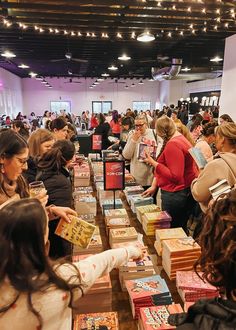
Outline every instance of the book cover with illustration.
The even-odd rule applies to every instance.
[[[162,306],[157,306],[141,308],[140,311],[140,319],[142,327],[143,330],[166,329],[174,329],[175,327],[170,325],[168,322],[169,315],[172,314],[183,313],[183,310],[180,304],[174,304],[170,305]]]
[[[123,208],[119,209],[112,209],[106,210],[104,211],[105,217],[109,218],[118,217],[128,217],[127,211]]]
[[[109,227],[122,226],[120,227],[124,226],[128,226],[130,225],[130,221],[129,218],[119,217],[114,217],[116,218],[107,219],[106,221],[106,225]]]
[[[141,162],[145,162],[143,161],[147,158],[146,153],[146,152],[150,154],[150,156],[154,159],[156,159],[157,155],[157,146],[154,141],[150,141],[150,143],[147,141],[143,141],[145,142],[141,142],[138,144],[137,153],[137,159]]]
[[[176,286],[181,289],[186,290],[200,291],[209,292],[213,292],[213,293],[217,291],[217,288],[213,286],[207,282],[202,280],[194,271],[189,271],[185,272],[181,271],[177,271],[176,276]],[[201,272],[199,275],[201,276]]]
[[[110,232],[110,238],[115,241],[117,241],[129,238],[130,239],[136,239],[138,236],[138,234],[135,228],[133,227],[125,227],[127,228],[111,229]]]
[[[197,242],[191,237],[186,237],[188,238],[182,238],[166,240],[163,241],[163,254],[166,253],[166,255],[180,255],[184,253],[186,254],[188,253],[199,252],[202,250],[201,249]]]
[[[206,166],[207,162],[202,152],[199,148],[195,147],[193,147],[188,150],[190,154],[196,163],[199,169],[203,169]]]
[[[165,240],[167,239],[182,238],[186,238],[187,236],[183,229],[179,227],[178,228],[162,229],[157,229],[156,232],[156,240],[159,241]]]
[[[120,267],[119,266],[119,271],[135,271],[133,270],[139,271],[144,270],[153,269],[153,263],[151,259],[150,254],[149,256],[147,252],[144,255],[144,257],[142,259],[133,261],[134,260],[129,260],[127,263]]]
[[[155,212],[150,212],[144,215],[144,220],[145,218],[147,222],[164,221],[168,221],[168,222],[172,220],[171,216],[165,211],[153,211]]]
[[[55,234],[80,247],[86,249],[91,241],[93,235],[97,227],[79,218],[74,216],[70,216],[70,218],[71,222],[69,223],[62,219],[60,221],[56,229]]]
[[[115,312],[108,312],[104,313],[98,313],[84,314],[78,315],[75,317],[74,324],[74,330],[90,330],[94,329],[101,330],[119,330],[118,319],[118,314]]]

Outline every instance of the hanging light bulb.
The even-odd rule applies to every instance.
[[[138,34],[137,40],[141,42],[150,42],[154,40],[155,40],[155,36],[148,31],[146,31],[144,32],[139,35]]]

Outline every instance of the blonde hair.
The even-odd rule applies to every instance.
[[[170,139],[175,133],[177,129],[175,124],[172,119],[165,115],[162,116],[156,120],[156,131],[157,135],[161,137],[163,139],[163,143],[162,148],[159,155],[162,153],[167,143]]]
[[[135,121],[140,120],[146,121],[145,122],[145,124],[148,124],[147,118],[145,114],[141,114],[135,117]]]
[[[180,133],[190,142],[192,146],[195,146],[196,143],[195,142],[191,135],[189,130],[184,124],[180,123],[177,123],[175,124],[178,131]]]
[[[29,150],[29,155],[33,158],[39,157],[40,155],[40,148],[41,144],[45,142],[54,140],[52,133],[46,129],[38,129],[32,133],[28,140]]]
[[[229,144],[235,147],[236,147],[236,125],[234,122],[230,122],[223,125],[216,127],[215,133],[220,136],[223,137],[228,140]]]

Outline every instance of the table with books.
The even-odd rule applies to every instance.
[[[169,314],[182,312],[192,304],[197,299],[203,297],[214,297],[218,295],[217,289],[206,284],[200,278],[196,279],[192,266],[200,254],[200,246],[180,228],[171,228],[171,218],[169,214],[155,205],[152,198],[145,198],[141,197],[142,188],[136,184],[134,179],[126,170],[125,177],[126,187],[124,191],[116,192],[116,210],[113,209],[113,191],[103,191],[103,164],[99,156],[89,155],[84,164],[76,165],[74,183],[75,183],[74,192],[75,209],[78,210],[78,222],[82,221],[79,227],[85,229],[83,222],[87,223],[86,232],[88,240],[84,237],[79,244],[80,238],[76,237],[77,241],[74,241],[73,257],[74,261],[82,260],[90,255],[109,249],[133,244],[146,247],[146,252],[143,259],[138,261],[131,260],[125,265],[112,271],[108,276],[98,279],[90,290],[81,300],[81,308],[74,311],[74,329],[105,329],[135,330],[173,329],[167,322]],[[84,178],[83,170],[87,177],[89,166],[89,180],[84,187],[80,185],[80,178]],[[66,237],[66,231],[63,226],[62,234]]]

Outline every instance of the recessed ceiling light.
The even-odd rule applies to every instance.
[[[216,56],[213,58],[209,60],[212,62],[218,62],[223,61],[223,58],[218,57],[220,56]]]
[[[52,86],[48,86],[48,88],[52,88]]]
[[[183,68],[180,70],[186,72],[191,71],[191,69],[187,67]]]
[[[13,58],[17,56],[13,53],[9,51],[6,51],[0,55],[7,58]]]
[[[89,86],[90,89],[93,89],[94,86]]]
[[[32,77],[30,78],[35,78],[37,75],[37,73],[33,72],[31,72],[28,74]]]
[[[100,82],[96,81],[92,84],[97,85],[99,85],[99,83]]]
[[[100,82],[104,81],[104,78],[98,78],[97,81]]]
[[[155,81],[153,78],[150,78],[148,81],[152,82]]]
[[[107,77],[111,76],[107,73],[104,73],[100,75],[103,77]]]
[[[43,84],[47,84],[47,81],[44,80],[40,82]]]
[[[29,68],[29,66],[24,64],[21,64],[17,66],[20,68],[25,69]]]
[[[139,83],[141,85],[145,83],[141,80]]]
[[[42,81],[43,79],[43,78],[39,76],[35,78],[37,79],[36,80]]]
[[[108,67],[109,70],[114,71],[118,70],[118,67],[117,67],[113,65],[109,66],[111,67]]]
[[[127,54],[123,54],[123,55],[118,57],[119,60],[123,61],[127,61],[131,59],[131,57],[126,55]]]
[[[141,42],[149,42],[155,40],[155,36],[148,31],[147,31],[143,33],[142,32],[139,36],[138,34],[137,40]]]
[[[135,84],[133,83],[132,82],[131,87],[135,87]]]
[[[127,85],[126,84],[125,89],[128,89],[130,87]]]

